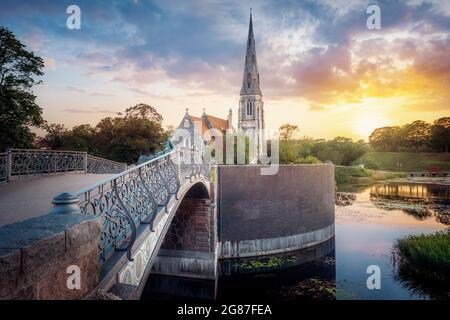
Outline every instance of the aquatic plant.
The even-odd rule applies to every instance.
[[[237,262],[235,265],[237,268],[245,270],[264,269],[268,269],[277,268],[295,263],[295,258],[293,257],[282,258],[274,257],[270,257],[268,258],[257,260],[250,260],[242,262]]]
[[[394,247],[394,263],[397,268],[395,278],[410,290],[420,295],[435,299],[446,299],[450,298],[450,229],[427,235],[410,235],[404,238],[397,240]]]
[[[289,300],[309,299],[314,300],[334,300],[336,297],[336,282],[323,279],[316,277],[311,277],[313,278],[306,279],[299,282],[294,286],[288,287],[283,287],[283,295],[284,299]]]

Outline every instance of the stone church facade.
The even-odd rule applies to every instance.
[[[250,14],[249,26],[242,85],[241,87],[238,112],[238,130],[246,135],[250,138],[250,147],[254,149],[253,157],[249,159],[250,163],[256,163],[260,157],[266,154],[266,143],[264,135],[265,124],[264,121],[264,106],[263,97],[260,85],[260,76],[258,70],[256,54],[256,47],[253,30],[252,15]],[[214,140],[214,136],[222,135],[223,139],[223,145],[225,149],[225,133],[234,131],[232,124],[232,111],[230,108],[227,119],[223,119],[209,115],[204,111],[201,117],[191,116],[187,110],[178,128],[184,130],[176,130],[172,138],[175,145],[193,148],[202,152],[204,150],[204,146]]]

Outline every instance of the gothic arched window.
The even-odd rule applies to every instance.
[[[247,103],[247,115],[250,116],[253,114],[253,103],[249,101]]]

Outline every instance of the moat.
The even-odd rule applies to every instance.
[[[283,301],[289,300],[360,299],[429,299],[435,297],[433,292],[423,290],[397,274],[395,257],[393,247],[396,240],[410,234],[431,233],[449,228],[450,222],[450,186],[442,184],[397,182],[366,185],[338,185],[338,191],[353,194],[345,205],[336,205],[335,237],[318,246],[291,253],[263,257],[220,261],[221,275],[216,283],[199,280],[187,280],[173,277],[151,276],[141,299],[173,299],[179,298],[231,300],[235,299]],[[378,265],[381,271],[381,289],[368,290],[366,284],[367,277],[366,268],[370,265]]]

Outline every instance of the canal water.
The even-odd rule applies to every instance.
[[[144,291],[142,299],[187,299],[200,300],[204,299],[235,300],[275,301],[345,299],[430,299],[439,296],[428,287],[425,291],[422,286],[409,279],[404,279],[399,272],[393,249],[396,240],[410,234],[427,234],[446,229],[450,226],[450,186],[433,184],[393,183],[394,182],[369,185],[339,185],[337,191],[354,194],[344,205],[336,205],[336,229],[334,238],[318,246],[291,253],[264,257],[222,261],[220,266],[221,274],[217,281],[198,281],[160,276],[151,276]],[[366,282],[368,277],[367,268],[372,265],[379,266],[381,273],[381,289],[368,290]]]

